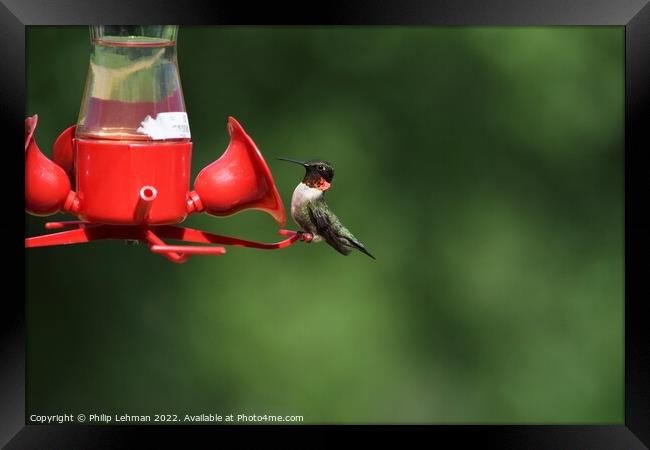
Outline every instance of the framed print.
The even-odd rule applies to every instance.
[[[310,442],[312,432],[327,441],[330,432],[356,426],[381,439],[411,434],[504,448],[648,448],[650,411],[648,340],[642,306],[647,296],[647,225],[645,201],[650,31],[650,9],[646,1],[440,2],[338,2],[314,6],[209,2],[58,2],[4,0],[0,6],[5,154],[17,158],[21,126],[25,134],[25,159],[7,162],[5,306],[3,310],[1,439],[6,448],[133,448],[137,439],[185,442],[192,433],[247,439],[248,432]]]

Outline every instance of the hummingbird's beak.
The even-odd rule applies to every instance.
[[[279,160],[291,162],[301,165],[306,167],[306,162],[292,159],[280,157],[276,158]]]

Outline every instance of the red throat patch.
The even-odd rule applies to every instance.
[[[316,184],[316,188],[324,192],[325,191],[330,188],[331,184],[321,177],[317,185]]]

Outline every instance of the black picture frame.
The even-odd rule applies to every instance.
[[[356,25],[617,25],[625,27],[625,417],[624,424],[588,425],[492,426],[488,425],[363,427],[376,438],[399,436],[404,431],[426,434],[428,443],[452,439],[460,447],[471,442],[480,442],[481,447],[540,449],[641,449],[650,444],[650,347],[642,304],[650,297],[647,283],[649,246],[644,189],[649,179],[644,157],[650,146],[650,7],[647,0],[506,0],[496,1],[474,0],[422,0],[380,1],[347,0],[313,3],[187,0],[176,1],[0,0],[0,96],[4,145],[5,172],[1,178],[3,184],[5,219],[2,223],[6,268],[2,273],[4,292],[0,317],[0,359],[2,367],[0,382],[0,443],[10,448],[121,448],[156,447],[154,439],[168,442],[177,436],[185,442],[190,432],[218,446],[224,433],[246,445],[248,432],[254,430],[269,437],[278,434],[314,443],[313,431],[327,440],[328,426],[165,427],[155,426],[25,425],[25,361],[24,204],[21,190],[20,149],[25,117],[25,27],[29,25],[81,25],[107,23],[142,24],[171,23],[183,25]],[[131,443],[147,434],[145,443],[137,447]],[[24,276],[10,274],[9,268],[14,268]]]

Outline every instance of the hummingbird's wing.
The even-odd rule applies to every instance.
[[[318,232],[326,241],[330,245],[342,254],[348,255],[353,247],[357,249],[373,259],[375,258],[353,234],[343,226],[338,218],[332,213],[324,202],[318,203],[309,203],[308,208],[312,221],[316,226]]]
[[[308,206],[309,213],[312,219],[312,221],[316,226],[319,235],[323,237],[329,245],[330,245],[343,255],[348,255],[351,251],[349,247],[344,244],[339,238],[335,231],[330,216],[332,215],[327,213],[317,204],[311,202]]]

